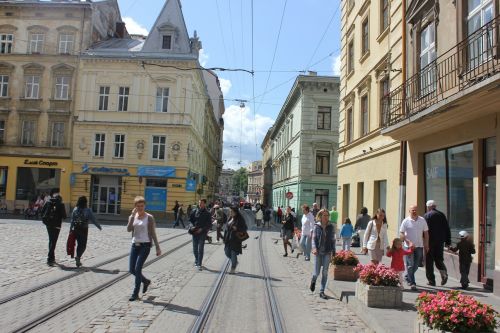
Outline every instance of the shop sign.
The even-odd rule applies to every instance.
[[[286,198],[290,200],[291,199],[293,198],[293,193],[291,192],[287,192],[286,194]]]
[[[187,179],[186,182],[186,191],[189,192],[195,192],[196,188],[196,181],[191,179]]]
[[[101,174],[107,174],[107,173],[124,175],[125,176],[129,176],[130,174],[127,168],[118,168],[98,167],[90,167],[86,164],[85,163],[82,167],[82,173]]]
[[[156,188],[150,187],[146,187],[145,191],[146,209],[150,211],[166,211],[166,203],[167,193],[166,189]]]
[[[25,159],[24,161],[24,165],[30,165],[45,166],[49,167],[58,166],[58,162],[53,161],[39,160],[33,160]]]
[[[137,175],[140,176],[158,177],[167,178],[172,178],[176,177],[176,169],[173,167],[147,166],[139,166],[137,170]]]

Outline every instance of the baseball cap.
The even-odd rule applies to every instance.
[[[460,238],[465,238],[469,235],[467,231],[463,230],[459,232],[459,234]]]
[[[426,202],[426,206],[429,207],[436,206],[436,204],[434,200],[429,200]]]

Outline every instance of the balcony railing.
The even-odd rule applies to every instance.
[[[500,47],[499,38],[500,16],[497,17],[470,35],[457,45],[440,56],[401,85],[382,98],[382,127],[389,127],[418,113],[445,99],[478,83],[500,72]]]

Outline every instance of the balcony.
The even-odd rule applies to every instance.
[[[431,118],[435,120],[439,117],[440,123],[446,123],[448,127],[496,111],[495,107],[500,101],[499,85],[500,79],[500,40],[499,36],[500,16],[497,17],[470,35],[456,46],[441,55],[437,59],[408,79],[401,85],[382,98],[382,133],[401,140],[407,139],[412,129],[416,129],[426,131],[429,124],[427,120]]]

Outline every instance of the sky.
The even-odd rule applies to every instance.
[[[200,55],[200,64],[205,67],[218,67],[254,71],[254,75],[242,71],[236,72],[217,72],[225,100],[225,121],[223,158],[224,168],[236,169],[248,165],[251,161],[262,160],[261,143],[268,130],[273,124],[283,105],[297,76],[309,70],[318,72],[318,75],[339,75],[340,61],[340,0],[253,0],[253,17],[252,13],[252,0],[181,0],[182,8],[189,35],[193,37],[195,29],[202,43],[203,49]],[[122,16],[129,33],[148,34],[166,0],[118,0]]]

